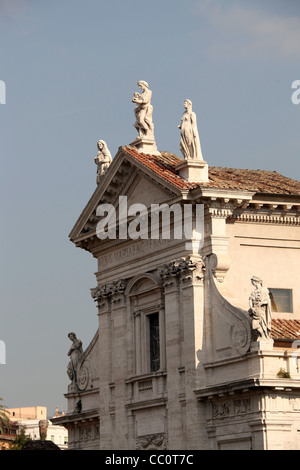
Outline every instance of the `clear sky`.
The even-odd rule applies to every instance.
[[[300,106],[292,103],[292,82],[300,79],[300,0],[152,0],[148,2],[129,0],[0,0],[0,79],[6,84],[6,104],[0,104],[1,168],[1,278],[0,339],[6,344],[6,364],[0,364],[0,396],[7,407],[43,405],[48,407],[48,414],[52,415],[56,407],[66,410],[65,392],[69,381],[66,374],[70,341],[66,335],[73,330],[87,348],[97,328],[97,311],[89,290],[95,286],[96,262],[90,254],[75,247],[68,239],[68,235],[95,188],[97,140],[105,140],[113,156],[120,145],[128,145],[135,137],[132,93],[138,91],[137,80],[146,80],[153,94],[155,136],[159,150],[180,154],[178,125],[182,116],[184,99],[191,98],[196,113],[203,155],[209,165],[272,170],[299,180],[300,132]]]

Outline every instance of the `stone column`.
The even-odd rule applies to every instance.
[[[163,266],[159,271],[164,286],[165,306],[165,339],[166,355],[167,377],[167,391],[168,397],[167,418],[168,440],[168,449],[185,449],[186,444],[183,440],[183,429],[181,405],[179,399],[180,384],[179,373],[181,362],[180,317],[180,303],[179,296],[178,281],[176,273],[173,269],[173,264]]]
[[[113,437],[113,448],[123,450],[128,448],[128,441],[127,443],[128,433],[127,413],[125,405],[126,403],[126,398],[125,379],[126,381],[128,371],[127,356],[128,345],[127,341],[127,311],[126,298],[124,294],[125,286],[122,284],[122,289],[118,288],[111,296],[111,311],[113,336],[112,349],[112,380],[114,384],[115,429],[115,433]]]
[[[168,399],[168,449],[199,448],[199,426],[197,410],[197,402],[194,392],[197,382],[197,370],[199,358],[204,352],[203,344],[204,328],[203,273],[203,260],[199,257],[194,259],[190,258],[173,261],[160,269],[160,275],[164,283],[165,295],[166,344],[167,379]],[[188,437],[185,442],[185,432]]]
[[[118,372],[118,368],[123,368],[123,360],[124,354],[119,354],[120,359],[117,354],[119,342],[122,341],[120,333],[120,327],[122,331],[122,336],[124,336],[124,331],[123,324],[119,325],[119,309],[125,309],[124,317],[126,317],[126,306],[122,298],[125,287],[124,281],[117,281],[107,285],[103,285],[91,290],[92,297],[97,301],[99,322],[99,398],[100,420],[100,449],[112,449],[116,445],[113,441],[113,420],[111,410],[115,405],[116,397],[112,398],[112,387],[110,386],[115,379],[114,376],[117,370],[117,380],[119,380]],[[124,350],[119,348],[119,352]]]
[[[217,281],[222,282],[230,266],[230,261],[228,251],[229,237],[227,236],[226,225],[226,219],[232,215],[234,206],[226,200],[221,201],[212,199],[206,207],[205,216],[205,233],[206,233],[203,250],[203,254],[207,256],[213,253],[217,256],[217,262],[214,271],[214,275]]]
[[[187,446],[188,449],[205,449],[207,445],[207,439],[205,427],[206,423],[205,409],[203,405],[198,403],[194,393],[197,388],[205,385],[205,374],[203,368],[203,364],[205,360],[205,333],[204,310],[204,287],[203,282],[204,268],[204,264],[201,258],[194,258],[186,261],[181,267],[179,277],[181,304],[181,313],[183,321],[182,363],[184,367],[185,387],[184,391],[185,399],[186,424]]]
[[[105,297],[99,297],[98,300],[99,335],[99,399],[100,421],[99,429],[100,449],[110,449],[112,445],[111,435],[112,431],[112,424],[109,410],[111,395],[111,391],[109,385],[111,381],[111,376],[112,372],[111,367],[112,360],[111,353],[111,316],[109,299]]]
[[[165,337],[166,333],[165,324],[165,309],[163,305],[159,303],[158,307],[159,315],[159,327],[160,333],[159,331],[160,337],[160,369],[162,370],[166,370],[166,352]]]
[[[142,350],[141,343],[141,311],[137,309],[134,313],[134,321],[135,343],[135,374],[141,374],[142,370],[141,355],[141,348]]]

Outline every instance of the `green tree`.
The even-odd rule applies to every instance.
[[[29,441],[33,440],[32,439],[31,437],[25,434],[25,428],[21,428],[20,432],[19,432],[14,440],[10,443],[9,448],[11,450],[22,450],[24,445]]]

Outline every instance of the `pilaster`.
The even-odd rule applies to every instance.
[[[118,429],[123,429],[125,433],[117,433],[121,437],[119,449],[124,441],[124,435],[127,435],[126,425],[126,418],[124,388],[124,379],[126,355],[122,352],[126,350],[126,335],[124,335],[126,319],[126,301],[124,293],[126,285],[126,281],[119,280],[108,284],[99,286],[91,290],[92,296],[97,303],[99,322],[99,378],[100,424],[100,449],[111,449],[116,445],[114,431],[115,414],[121,415],[118,424]]]
[[[166,348],[168,396],[168,418],[169,448],[196,448],[199,444],[199,428],[197,404],[193,390],[196,384],[197,364],[200,356],[199,351],[203,352],[203,277],[204,264],[201,258],[194,258],[190,258],[176,260],[161,267],[159,271],[164,284],[166,312]],[[182,443],[184,434],[188,438]]]

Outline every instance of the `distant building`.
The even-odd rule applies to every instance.
[[[38,420],[47,419],[47,407],[39,406],[35,406],[31,407],[28,407],[10,408],[6,410],[10,413],[9,416],[10,420],[14,421],[15,420]]]
[[[10,423],[8,427],[4,429],[4,433],[2,434],[0,434],[0,450],[10,449],[9,448],[9,447],[13,440],[16,438],[18,430],[18,426],[12,423]]]
[[[68,432],[65,427],[58,425],[53,425],[50,420],[47,419],[47,408],[42,406],[36,406],[32,407],[26,407],[6,409],[10,414],[8,415],[10,420],[19,431],[23,428],[25,429],[25,434],[29,436],[34,440],[40,440],[39,422],[42,420],[48,420],[47,439],[59,446],[62,450],[67,449],[68,439]],[[63,415],[56,410],[56,416],[61,416]]]

